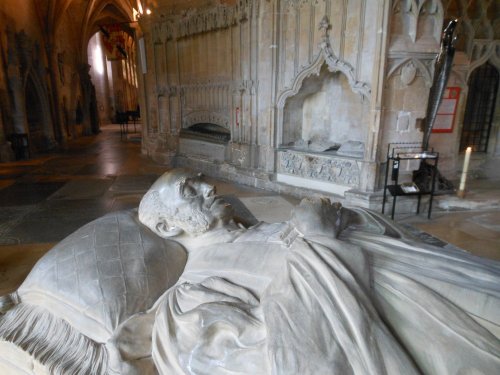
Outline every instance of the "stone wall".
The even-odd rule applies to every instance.
[[[443,22],[453,17],[462,16],[465,20],[459,28],[462,35],[469,35],[465,30],[476,29],[474,38],[467,37],[457,45],[457,56],[448,86],[462,89],[452,133],[432,134],[431,145],[440,152],[443,171],[452,179],[460,163],[458,144],[467,90],[467,78],[473,68],[484,61],[498,62],[498,37],[494,22],[490,18],[485,29],[481,25],[492,15],[490,0],[464,4],[461,0],[379,1],[355,0],[242,0],[227,2],[192,2],[184,7],[174,1],[166,1],[149,17],[140,19],[146,46],[147,71],[142,78],[145,84],[143,100],[147,107],[147,126],[144,136],[143,151],[162,162],[199,167],[219,176],[279,191],[287,186],[296,193],[317,190],[376,207],[383,182],[387,145],[394,142],[422,142],[422,126],[434,73],[434,62],[439,50]],[[231,131],[231,141],[223,147],[182,140],[180,130],[193,124],[208,122],[224,127]],[[497,148],[498,121],[495,120],[492,151]],[[347,144],[348,152],[342,155],[335,148]],[[349,176],[348,183],[336,174],[341,170]],[[471,6],[477,9],[464,15],[464,9]]]
[[[419,142],[423,139],[421,126],[427,106],[428,95],[434,73],[434,61],[438,48],[442,23],[457,17],[460,21],[457,30],[456,52],[451,74],[447,86],[460,88],[460,95],[457,105],[452,131],[448,133],[432,133],[429,145],[440,153],[440,171],[452,180],[457,178],[463,162],[463,150],[459,150],[460,140],[467,98],[470,93],[468,89],[468,81],[471,74],[476,68],[488,61],[500,69],[498,15],[495,16],[495,1],[485,0],[470,2],[464,0],[424,1],[415,2],[405,1],[394,2],[391,12],[391,35],[389,45],[384,105],[384,128],[380,151],[380,162],[384,161],[387,142]],[[498,118],[500,111],[496,110],[487,153],[473,153],[472,167],[477,170],[482,164],[495,157],[495,150],[500,141],[497,136],[500,125]]]
[[[314,183],[316,178],[303,171],[280,170],[279,151],[293,142],[332,144],[354,141],[364,145],[362,152],[351,164],[363,170],[347,183],[339,178],[334,181],[330,193],[350,189],[373,190],[375,174],[367,171],[376,163],[370,148],[370,129],[378,128],[377,117],[372,114],[371,90],[376,56],[382,44],[376,31],[384,16],[384,7],[373,2],[361,0],[342,1],[338,0],[272,1],[242,0],[234,3],[214,5],[172,14],[165,9],[156,9],[151,17],[140,19],[146,44],[147,72],[142,78],[145,85],[148,117],[143,150],[159,161],[186,160],[199,160],[200,169],[208,163],[231,166],[242,171],[255,171],[254,176],[264,175],[279,190],[278,174],[309,179],[313,189],[326,190],[324,185]],[[193,124],[206,122],[225,127],[231,132],[231,141],[222,149],[212,154],[195,149],[209,146],[182,140],[180,130]],[[330,159],[334,156],[324,154],[318,160]],[[294,185],[294,179],[287,179],[289,184]]]

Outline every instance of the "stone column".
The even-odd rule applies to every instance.
[[[27,121],[25,107],[24,105],[25,101],[24,96],[23,83],[21,78],[19,58],[16,46],[15,33],[7,28],[8,46],[7,79],[9,87],[12,93],[12,102],[13,106],[11,114],[15,134],[16,133],[27,133]]]
[[[14,154],[12,149],[10,143],[6,141],[4,124],[3,121],[3,114],[1,110],[0,108],[0,162],[14,161]]]
[[[276,1],[264,1],[260,3],[258,18],[256,24],[259,28],[257,36],[258,40],[255,48],[258,59],[257,70],[255,80],[255,88],[256,94],[254,99],[256,116],[254,141],[256,145],[254,162],[257,167],[269,173],[275,172],[276,144],[275,140],[277,129],[276,105],[278,61],[278,35],[279,23],[281,18],[280,7],[280,2]]]
[[[53,43],[48,42],[45,49],[47,56],[49,77],[48,88],[49,86],[48,95],[51,109],[48,113],[52,113],[53,128],[51,134],[44,130],[44,134],[47,139],[48,143],[52,143],[54,135],[61,145],[66,145],[68,136],[63,125],[62,112],[62,106],[59,102],[59,88],[58,84],[59,64],[56,52]]]
[[[91,91],[91,86],[92,84],[89,73],[90,66],[86,62],[80,66],[79,72],[80,78],[80,83],[82,94],[82,98],[83,120],[82,122],[83,126],[83,134],[87,135],[91,134],[90,113]]]
[[[369,118],[369,126],[366,149],[361,174],[361,180],[360,187],[361,191],[374,191],[376,187],[378,171],[380,165],[377,153],[381,136],[381,123],[383,108],[383,99],[385,76],[387,48],[389,28],[390,8],[391,1],[387,0],[379,2],[376,17],[376,30],[380,30],[378,34],[373,57],[373,68],[372,83],[371,102]]]

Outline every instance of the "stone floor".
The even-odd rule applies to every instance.
[[[140,138],[137,133],[121,139],[118,125],[106,125],[99,135],[86,137],[73,141],[66,152],[42,155],[27,161],[0,164],[0,296],[13,290],[19,285],[37,260],[56,243],[84,224],[111,211],[137,207],[140,199],[155,179],[165,171],[167,167],[156,164],[140,153]],[[431,221],[424,215],[397,215],[396,220],[475,254],[500,261],[500,181],[483,180],[471,181],[466,199],[459,199],[452,196],[438,197]],[[299,201],[295,198],[218,180],[210,179],[217,187],[217,192],[236,202],[235,196],[244,204],[236,210],[247,218],[272,222],[286,220],[289,216],[291,208]]]

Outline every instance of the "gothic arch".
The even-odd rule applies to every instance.
[[[396,65],[392,67],[387,76],[387,80],[394,74],[398,71],[398,69],[402,67],[409,62],[413,63],[416,68],[420,71],[427,87],[432,87],[432,75],[428,67],[420,60],[416,58],[406,58],[398,61]]]
[[[476,48],[482,48],[483,50],[480,57],[470,65],[467,73],[466,80],[468,82],[470,77],[474,70],[481,66],[487,62],[491,63],[494,66],[500,71],[500,41],[490,41],[485,45],[480,47],[478,41]]]
[[[486,61],[481,65],[470,71],[467,81],[467,93],[466,104],[462,121],[462,126],[460,140],[460,150],[463,151],[468,146],[473,146],[473,151],[488,152],[488,146],[490,142],[490,137],[491,131],[495,128],[494,121],[495,108],[496,100],[500,85],[500,69],[490,61]]]
[[[283,142],[283,128],[284,110],[287,99],[291,98],[297,94],[301,88],[304,80],[313,75],[319,75],[322,67],[325,63],[331,73],[341,72],[347,78],[349,85],[352,91],[360,95],[364,98],[370,100],[371,92],[370,86],[364,82],[358,81],[353,67],[347,62],[339,59],[335,54],[331,46],[328,30],[330,26],[327,16],[324,16],[320,23],[320,28],[323,32],[322,40],[319,46],[320,50],[314,61],[299,72],[292,83],[291,87],[287,88],[279,94],[276,104],[277,110],[277,134],[278,138],[276,141],[278,147]]]
[[[132,22],[133,20],[133,11],[129,2],[117,0],[110,0],[110,1],[98,3],[96,7],[89,7],[85,16],[86,21],[83,27],[83,31],[81,37],[81,63],[86,64],[88,60],[87,49],[88,44],[92,36],[99,31],[99,24],[123,23]]]

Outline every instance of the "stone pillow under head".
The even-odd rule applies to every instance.
[[[132,315],[150,308],[163,293],[178,280],[183,271],[187,258],[185,250],[178,243],[160,238],[140,223],[135,210],[111,213],[84,226],[70,235],[41,258],[18,290],[20,303],[44,308],[54,315],[67,321],[73,328],[94,341],[104,343],[109,339],[119,324]]]

